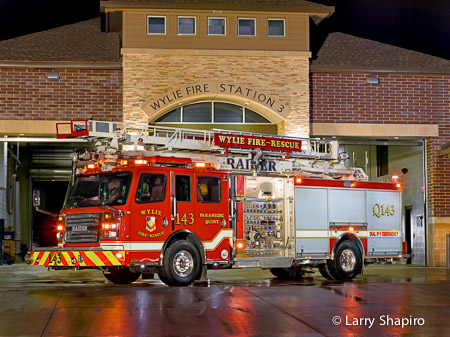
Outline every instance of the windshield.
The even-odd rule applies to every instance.
[[[123,172],[118,172],[116,173],[111,173],[94,175],[80,176],[76,177],[74,185],[69,185],[69,189],[65,203],[64,208],[81,207],[107,205],[113,206],[116,205],[124,205],[127,199],[131,180],[131,173]]]

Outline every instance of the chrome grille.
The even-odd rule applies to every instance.
[[[82,213],[80,214],[70,214],[66,215],[65,220],[65,225],[66,229],[65,234],[65,243],[99,243],[99,218],[101,213]]]

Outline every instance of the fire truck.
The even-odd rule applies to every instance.
[[[130,284],[143,275],[157,274],[164,283],[171,286],[187,286],[197,280],[206,279],[207,269],[244,268],[254,267],[268,269],[279,278],[297,278],[317,268],[324,277],[331,280],[350,280],[362,273],[364,264],[402,259],[401,184],[397,182],[370,182],[363,169],[346,167],[346,153],[338,153],[338,142],[321,139],[306,139],[220,130],[207,131],[148,126],[129,126],[117,123],[90,121],[73,121],[67,125],[58,125],[57,130],[67,128],[68,132],[58,132],[58,138],[76,137],[85,139],[93,145],[73,154],[73,171],[63,208],[56,214],[58,247],[42,248],[28,253],[27,262],[34,266],[45,266],[52,270],[95,268],[100,269],[108,280],[117,284]],[[34,193],[34,205],[40,212],[40,195],[38,189]]]

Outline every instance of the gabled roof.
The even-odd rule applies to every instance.
[[[370,40],[339,32],[334,32],[329,34],[311,64],[311,72],[336,71],[363,71],[386,72],[423,73],[450,74],[450,60],[433,56],[418,52]]]
[[[319,14],[329,15],[334,12],[334,7],[327,6],[303,0],[149,0],[107,0],[101,2],[101,8],[137,8],[170,9],[214,10],[221,10],[252,11],[293,12]]]
[[[0,41],[0,65],[15,64],[19,63],[24,64],[36,62],[54,63],[63,65],[69,63],[94,65],[99,64],[121,65],[119,35],[114,33],[102,33],[100,29],[100,18],[97,18],[80,22],[7,40]]]

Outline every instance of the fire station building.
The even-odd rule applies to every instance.
[[[56,123],[85,119],[200,129],[224,129],[301,137],[337,138],[341,151],[349,154],[348,165],[362,167],[373,181],[399,180],[403,186],[403,207],[404,249],[413,255],[412,264],[440,267],[445,265],[445,236],[450,230],[450,61],[440,58],[338,32],[329,33],[318,51],[311,51],[312,30],[333,14],[334,8],[302,0],[254,1],[123,1],[101,1],[101,17],[0,42],[0,133],[3,137],[1,147],[0,214],[5,230],[6,246],[16,260],[33,246],[55,245],[51,219],[33,211],[31,197],[33,188],[44,190],[45,208],[56,211],[61,207],[71,170],[70,152],[84,145],[74,140],[56,141]]]

